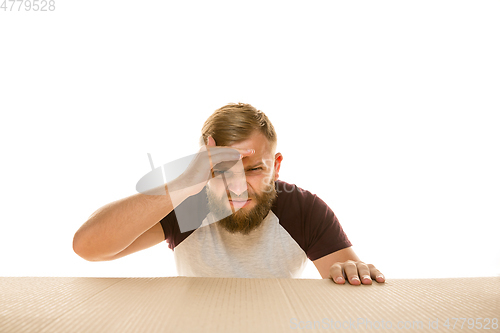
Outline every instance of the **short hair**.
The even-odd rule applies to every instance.
[[[278,139],[274,127],[264,112],[258,110],[250,104],[238,103],[231,103],[216,110],[205,122],[201,130],[202,134],[200,140],[200,145],[204,145],[208,144],[208,136],[212,136],[218,146],[228,146],[238,142],[243,141],[249,138],[255,130],[260,131],[269,141],[274,148]]]

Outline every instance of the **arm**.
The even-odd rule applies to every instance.
[[[328,278],[332,278],[337,284],[344,284],[345,282],[344,273],[349,282],[354,285],[361,285],[360,276],[363,284],[371,284],[373,279],[380,283],[385,282],[385,278],[378,269],[376,269],[374,265],[370,264],[367,265],[360,260],[351,247],[347,247],[318,259],[313,262],[317,269],[323,279]]]
[[[175,185],[171,184],[165,185],[166,195],[148,195],[139,193],[104,206],[93,213],[74,235],[73,248],[78,255],[89,261],[97,261],[112,260],[157,244],[165,239],[162,227],[159,221],[167,215],[188,196],[182,191],[176,191],[170,194],[167,187]]]
[[[235,161],[253,153],[253,151],[224,147],[216,147],[214,140],[209,136],[209,145],[202,147],[200,151],[183,174],[171,182],[163,185],[165,195],[151,195],[139,193],[106,205],[94,212],[75,234],[73,241],[73,250],[80,256],[89,261],[99,261],[112,260],[152,246],[159,243],[165,239],[162,227],[159,221],[169,214],[181,203],[187,198],[200,192],[204,187],[210,176],[212,165],[225,161]],[[149,193],[159,193],[156,188]]]

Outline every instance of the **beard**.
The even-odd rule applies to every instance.
[[[233,234],[237,232],[246,235],[261,225],[264,219],[270,211],[275,199],[277,195],[273,179],[266,187],[260,195],[252,191],[247,198],[257,202],[252,209],[245,208],[245,206],[233,213],[230,207],[226,207],[225,202],[229,196],[227,192],[218,198],[210,191],[208,187],[206,189],[208,200],[208,206],[210,210],[214,215],[220,225],[227,231]],[[232,193],[230,197],[234,198],[239,197]]]

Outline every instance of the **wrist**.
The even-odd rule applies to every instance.
[[[165,188],[166,192],[170,199],[174,208],[176,207],[185,200],[196,193],[192,193],[189,188],[185,186],[184,182],[180,179],[175,179],[165,184]]]

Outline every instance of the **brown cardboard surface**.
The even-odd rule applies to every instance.
[[[152,278],[74,278],[0,277],[0,332],[235,332],[333,332],[337,331],[368,332],[380,331],[409,332],[500,332],[500,277],[439,279],[412,279],[390,280],[384,284],[355,286],[334,284],[332,280],[280,279],[194,278],[182,277]],[[474,319],[473,328],[469,328],[467,319]],[[497,320],[496,329],[493,319]],[[447,318],[449,326],[445,327]]]

